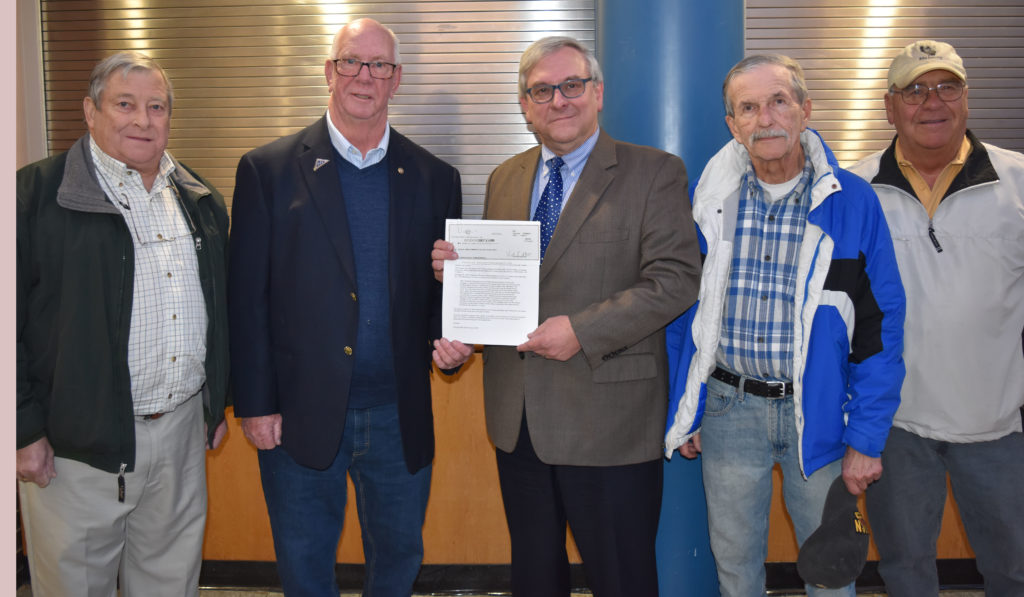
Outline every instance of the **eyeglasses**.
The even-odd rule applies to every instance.
[[[348,77],[357,77],[364,66],[368,67],[369,74],[372,78],[381,79],[391,79],[398,65],[381,61],[365,62],[352,58],[339,58],[331,61],[334,63],[336,72],[340,75]]]
[[[557,85],[539,84],[525,90],[526,94],[537,104],[543,104],[552,101],[554,97],[555,90],[559,90],[565,99],[572,99],[581,96],[585,90],[586,83],[592,80],[592,77],[580,79],[568,79]]]
[[[122,192],[117,199],[125,211],[123,215],[131,228],[133,238],[138,245],[146,246],[175,241],[179,238],[185,236],[186,231],[176,226],[165,227],[154,222],[155,215],[132,208],[128,201],[128,195]],[[197,250],[201,250],[201,242],[197,234],[197,226],[188,210],[176,185],[172,181],[167,181],[167,186],[174,194],[179,211],[184,215],[184,220],[188,227],[187,234],[195,239]]]
[[[928,98],[930,94],[934,91],[941,101],[948,102],[952,102],[961,98],[967,86],[964,83],[957,81],[939,83],[934,88],[921,84],[917,84],[911,85],[900,90],[892,90],[891,93],[900,95],[905,103],[909,105],[919,105],[924,103]]]

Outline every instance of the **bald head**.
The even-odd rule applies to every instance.
[[[394,64],[402,64],[399,49],[399,41],[396,35],[392,30],[373,19],[369,18],[362,18],[351,22],[340,28],[334,37],[328,58],[330,60],[338,58],[342,48],[348,39],[362,32],[377,29],[385,32],[392,41],[394,58]]]

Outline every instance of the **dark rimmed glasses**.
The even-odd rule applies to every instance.
[[[368,69],[369,73],[372,78],[381,79],[389,79],[393,76],[397,66],[396,64],[380,61],[364,62],[354,58],[341,58],[332,60],[334,64],[336,72],[340,75],[348,77],[356,77],[365,65]]]
[[[592,77],[580,79],[568,79],[557,85],[539,84],[527,89],[526,94],[537,104],[542,104],[550,102],[554,97],[555,90],[557,90],[567,99],[571,99],[579,97],[584,93],[587,82],[591,81]]]

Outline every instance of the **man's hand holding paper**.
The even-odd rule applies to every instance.
[[[529,342],[528,334],[537,329],[540,256],[539,241],[539,223],[526,221],[447,220],[447,242],[437,240],[431,255],[436,278],[444,281],[442,317],[442,331],[445,338],[454,339],[466,344],[483,344],[516,346]]]

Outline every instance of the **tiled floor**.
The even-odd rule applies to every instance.
[[[246,591],[216,590],[200,590],[200,597],[281,597],[283,593],[277,592],[272,592],[258,591],[254,592]],[[501,594],[492,593],[476,595],[464,594],[459,593],[457,597],[494,597]],[[340,594],[340,597],[359,597],[359,593],[344,592]],[[585,594],[577,594],[573,593],[572,597],[591,597],[589,593]],[[445,593],[442,595],[455,595],[451,593]],[[425,594],[415,594],[417,597]]]
[[[241,591],[214,589],[200,591],[200,597],[281,597],[283,593],[271,591]],[[984,593],[980,591],[941,591],[941,597],[984,597]],[[490,593],[477,595],[459,594],[459,597],[494,597],[501,594]],[[859,597],[885,597],[885,593],[858,593]],[[360,593],[341,593],[341,597],[358,597]],[[590,597],[590,593],[574,593],[571,597]],[[803,593],[787,593],[785,597],[801,597]],[[442,595],[454,595],[451,593],[445,593]],[[19,597],[25,597],[19,593]]]
[[[281,597],[283,593],[272,591],[241,591],[218,589],[200,590],[200,597]],[[941,597],[984,597],[984,591],[941,591]],[[459,593],[458,597],[493,597],[504,594],[491,593],[485,594],[465,594]],[[857,597],[885,597],[885,593],[859,593]],[[786,593],[785,597],[805,597],[804,593]],[[340,597],[358,597],[359,593],[347,593],[341,593]],[[571,597],[590,597],[590,593],[573,593]],[[30,595],[24,596],[19,593],[18,597],[30,597]],[[444,593],[440,595],[454,595],[451,593]],[[427,594],[415,594],[418,596]]]
[[[281,597],[282,593],[278,591],[253,591],[249,590],[243,591],[228,589],[205,589],[200,591],[200,597]],[[983,597],[984,593],[980,591],[943,591],[940,597]],[[27,585],[18,589],[16,597],[32,597],[31,589]],[[468,595],[462,594],[458,597],[494,597],[494,594],[484,595]],[[884,597],[884,594],[869,594],[861,593],[859,597]],[[342,593],[340,597],[356,597],[360,593]],[[589,597],[589,594],[573,594],[573,597]],[[788,597],[798,597],[802,594],[788,594]]]

